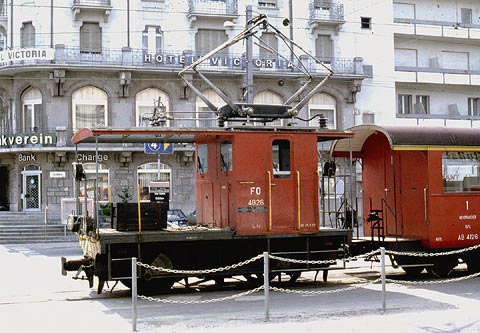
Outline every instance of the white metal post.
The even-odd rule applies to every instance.
[[[265,309],[265,316],[264,321],[268,321],[269,319],[269,256],[268,252],[264,252],[263,254],[264,258],[264,289]]]
[[[382,293],[382,312],[385,313],[386,311],[386,281],[385,262],[385,248],[383,247],[380,248],[381,254],[381,273]]]
[[[132,331],[135,332],[137,331],[137,258],[133,257],[132,258],[132,286],[131,290],[132,300]]]

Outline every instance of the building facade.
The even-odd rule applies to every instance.
[[[305,82],[305,76],[297,69],[302,66],[309,70],[315,82],[319,82],[326,76],[325,65],[333,71],[333,76],[300,112],[298,126],[318,126],[318,121],[307,120],[318,114],[327,115],[329,128],[344,129],[360,123],[395,124],[459,123],[463,126],[475,126],[479,95],[475,94],[477,77],[475,61],[480,32],[479,17],[480,5],[473,1],[407,1],[346,0],[335,2],[319,0],[180,0],[13,0],[0,3],[0,209],[12,211],[48,211],[49,223],[60,223],[73,208],[74,186],[72,162],[83,162],[87,173],[87,181],[80,185],[80,193],[90,201],[95,193],[101,201],[120,201],[122,193],[129,193],[134,199],[140,190],[142,199],[147,199],[151,181],[170,181],[170,206],[189,212],[195,209],[193,146],[176,144],[172,154],[146,154],[143,145],[101,146],[98,154],[100,165],[98,183],[94,182],[96,152],[94,146],[74,147],[69,139],[77,128],[95,126],[129,127],[150,125],[141,118],[143,114],[152,112],[154,106],[161,106],[168,116],[166,127],[216,127],[215,116],[176,74],[185,66],[237,33],[246,25],[247,6],[251,6],[253,15],[267,14],[270,23],[316,57],[317,61],[296,54],[271,31],[264,31],[253,45],[253,102],[281,104]],[[203,72],[234,101],[246,101],[245,44],[239,42],[211,58],[202,67]],[[225,104],[216,93],[191,73],[190,81],[217,106]],[[261,44],[279,51],[280,57]]]

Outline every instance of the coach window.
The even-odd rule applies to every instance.
[[[455,192],[463,192],[480,191],[480,179],[479,175],[480,165],[480,152],[444,152],[442,156],[442,172],[444,192],[450,193]]]
[[[202,144],[197,146],[197,172],[202,175],[208,172],[208,146],[204,144]]]
[[[221,166],[220,164],[221,169],[223,172],[232,171],[232,141],[229,140],[221,142],[220,147],[220,160]]]
[[[290,178],[290,142],[287,140],[274,140],[272,144],[272,152],[273,174],[275,178]]]

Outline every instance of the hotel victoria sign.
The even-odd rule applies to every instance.
[[[3,63],[11,61],[18,61],[39,60],[54,60],[54,48],[15,48],[15,49],[0,51],[0,63]]]
[[[154,63],[164,65],[188,65],[199,59],[202,56],[188,54],[180,55],[158,54],[145,54],[143,59],[145,63]],[[212,66],[235,68],[241,69],[246,67],[246,59],[242,56],[214,56],[209,58],[209,65]],[[272,68],[292,70],[296,67],[293,62],[280,58],[253,58],[253,64],[255,68]]]

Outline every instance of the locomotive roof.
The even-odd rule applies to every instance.
[[[315,127],[303,127],[305,128],[285,126],[280,127],[256,126],[251,126],[243,127],[217,128],[187,128],[143,127],[121,128],[83,128],[76,131],[72,137],[72,144],[85,143],[149,143],[153,142],[168,143],[190,143],[206,141],[214,136],[238,133],[271,133],[308,134],[317,136],[317,141],[320,142],[352,137],[352,133],[348,132],[314,128]]]
[[[388,126],[366,125],[359,125],[348,129],[355,134],[351,140],[339,140],[334,142],[331,151],[333,155],[341,156],[349,153],[351,148],[353,153],[358,156],[362,151],[365,142],[369,136],[378,132],[383,133],[389,142],[392,149],[425,150],[430,148],[449,149],[458,149],[462,147],[468,149],[480,149],[480,128],[455,128],[449,127],[405,126]]]

